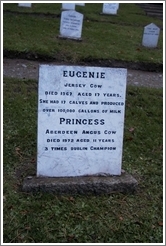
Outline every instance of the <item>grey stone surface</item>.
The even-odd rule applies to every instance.
[[[110,175],[121,175],[121,167],[123,143],[124,114],[125,108],[126,81],[127,73],[127,69],[75,66],[65,66],[41,65],[39,71],[38,102],[38,135],[37,176],[62,177],[93,175],[100,173],[106,173]]]
[[[66,11],[62,11],[61,15],[60,28],[60,33],[59,37],[62,38],[62,37],[72,39],[81,39],[82,31],[83,18],[83,14],[80,13],[76,11],[72,10],[68,10]]]
[[[146,47],[152,48],[156,48],[157,46],[160,32],[160,28],[158,27],[153,23],[150,24],[144,27],[144,31],[142,41],[142,45]]]
[[[125,172],[124,172],[119,176],[87,176],[58,178],[54,178],[30,176],[25,178],[23,182],[22,190],[25,192],[44,192],[53,193],[57,195],[72,194],[72,195],[79,194],[85,195],[90,194],[101,195],[101,194],[124,193],[124,194],[128,193],[132,193],[137,190],[138,183],[136,179],[131,175]]]
[[[18,3],[18,6],[21,7],[31,7],[32,4],[30,3]]]
[[[84,6],[85,6],[85,3],[75,3],[75,5]]]
[[[75,10],[75,3],[62,3],[62,10]]]
[[[105,14],[116,15],[117,13],[118,7],[119,9],[119,4],[117,3],[104,3],[103,6],[102,13]]]

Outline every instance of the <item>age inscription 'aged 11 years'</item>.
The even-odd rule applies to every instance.
[[[41,65],[39,71],[38,111],[38,145],[37,168],[37,176],[59,177],[63,177],[104,174],[113,175],[121,175],[123,136],[125,107],[126,84],[127,70],[123,68],[104,68],[98,67],[64,66]]]

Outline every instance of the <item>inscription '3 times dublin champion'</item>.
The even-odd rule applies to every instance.
[[[51,65],[46,64],[39,67],[38,111],[38,137],[37,141],[38,145],[37,156],[37,177],[43,176],[50,177],[73,177],[89,175],[94,175],[100,172],[110,175],[121,175],[123,138],[123,131],[125,111],[125,95],[127,70],[122,68],[116,68],[81,66]]]
[[[97,146],[84,147],[80,147],[76,146],[78,147],[70,147],[70,150],[73,150],[71,151],[76,150],[81,151],[81,150],[85,151],[86,150],[91,150],[95,151],[102,150],[109,151],[107,150],[114,151],[116,150],[116,147],[111,146],[105,147],[99,146],[101,147]],[[52,151],[67,151],[68,149],[68,147],[50,147]]]

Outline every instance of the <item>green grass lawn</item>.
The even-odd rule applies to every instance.
[[[83,28],[82,33],[82,42],[78,42],[67,39],[68,40],[62,40],[58,38],[60,27],[61,4],[33,4],[31,8],[18,7],[17,4],[4,4],[3,28],[4,48],[5,51],[13,52],[18,55],[20,53],[29,54],[33,54],[36,59],[40,56],[50,57],[58,61],[74,63],[85,61],[98,59],[107,60],[115,59],[116,60],[140,62],[156,63],[161,64],[163,63],[163,34],[161,29],[159,38],[158,47],[154,49],[150,49],[142,46],[143,27],[153,22],[162,28],[162,21],[155,18],[149,17],[135,4],[120,4],[118,15],[116,16],[101,15],[102,8],[102,4],[85,4],[86,7],[76,6],[76,10],[84,14]],[[48,15],[41,15],[42,12]],[[55,13],[55,17],[51,15]],[[36,13],[35,16],[31,14]]]
[[[138,6],[136,4],[130,3],[120,3],[118,12],[116,16],[106,15],[101,15],[102,9],[102,3],[86,3],[84,7],[76,5],[75,10],[83,14],[85,20],[91,20],[101,22],[101,21],[117,23],[117,24],[121,24],[137,26],[144,26],[150,23],[150,22],[154,22],[161,27],[162,27],[162,21],[153,17],[146,16],[146,14],[143,9],[142,9]],[[3,7],[4,11],[7,11],[23,13],[33,13],[40,14],[42,13],[50,15],[54,13],[55,17],[60,17],[62,5],[61,3],[52,3],[54,4],[46,3],[33,3],[31,8],[20,7],[19,8],[17,3],[4,3]]]
[[[126,96],[126,109],[124,131],[123,162],[122,168],[134,176],[139,182],[138,189],[135,194],[117,194],[97,196],[56,196],[53,194],[45,194],[41,193],[31,194],[27,194],[21,191],[22,182],[24,178],[29,175],[36,175],[37,103],[37,90],[38,86],[37,81],[31,80],[23,80],[4,78],[3,115],[4,124],[3,155],[4,196],[3,233],[4,243],[163,243],[163,237],[163,151],[162,147],[163,141],[163,94],[162,89],[157,89],[128,86]]]
[[[3,243],[14,243],[163,243],[163,125],[163,89],[158,89],[128,86],[126,96],[126,106],[124,132],[123,157],[122,168],[131,174],[136,178],[139,184],[135,194],[118,194],[95,196],[70,196],[57,196],[53,194],[41,193],[25,193],[21,190],[23,179],[29,175],[36,175],[37,135],[37,97],[38,83],[34,80],[24,80],[4,78],[3,83],[3,193]],[[153,22],[162,28],[162,21],[145,15],[144,11],[134,4],[121,4],[117,16],[108,16],[100,15],[102,8],[102,3],[85,4],[85,8],[77,5],[76,10],[84,14],[82,37],[83,41],[79,42],[68,40],[62,40],[58,38],[60,25],[61,4],[34,3],[31,8],[18,8],[17,3],[4,3],[3,28],[3,49],[14,54],[32,54],[36,57],[50,57],[58,61],[69,64],[94,60],[115,60],[163,64],[163,34],[161,29],[158,47],[154,49],[149,49],[141,46],[143,27]]]

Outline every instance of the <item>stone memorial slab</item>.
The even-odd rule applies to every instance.
[[[76,11],[68,10],[70,11],[64,11],[61,13],[60,30],[60,35],[59,37],[69,38],[73,39],[77,39],[80,40],[81,38],[82,30],[83,18],[83,14],[79,13]]]
[[[75,3],[62,3],[62,10],[75,10]]]
[[[102,14],[106,14],[115,15],[117,14],[117,12],[119,5],[118,3],[104,3],[103,5]]]
[[[122,159],[123,137],[125,106],[126,84],[127,70],[118,68],[85,67],[81,66],[66,66],[40,65],[39,70],[38,109],[38,124],[37,177],[71,177],[95,175],[121,175]]]
[[[18,3],[18,6],[21,7],[31,7],[31,3]]]
[[[144,29],[142,41],[142,45],[146,47],[152,48],[156,48],[157,46],[160,32],[160,28],[158,27],[153,23],[150,24],[144,27]]]
[[[85,6],[85,3],[77,3],[74,5]]]
[[[23,184],[22,190],[27,193],[28,192],[34,192],[32,193],[40,192],[44,192],[53,193],[57,195],[63,195],[67,194],[74,195],[78,194],[81,195],[100,195],[107,194],[122,193],[126,194],[128,193],[133,194],[137,188],[138,184],[137,180],[129,174],[124,172],[119,176],[93,176],[67,177],[57,177],[59,178],[51,177],[35,177],[29,176],[24,179]]]

